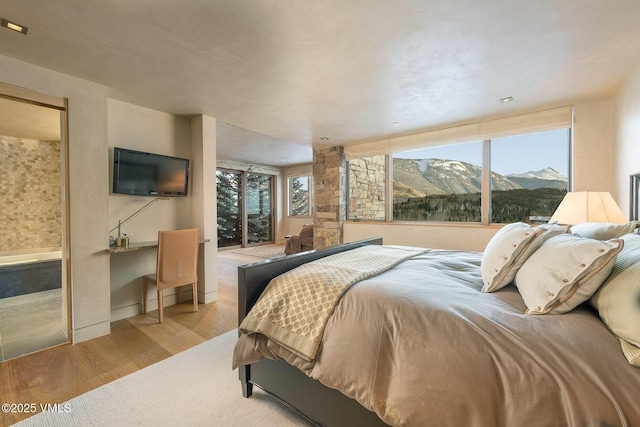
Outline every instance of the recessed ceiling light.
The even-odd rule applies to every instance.
[[[400,123],[397,121],[396,121],[391,124],[394,126],[398,126]]]
[[[503,98],[499,99],[500,103],[508,103],[513,101],[513,97],[511,96]]]
[[[9,29],[26,35],[28,30],[28,28],[27,27],[8,20],[3,18],[0,18],[0,26],[4,27]]]

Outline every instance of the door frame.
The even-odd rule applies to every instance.
[[[72,308],[71,287],[70,229],[69,176],[69,153],[68,130],[68,99],[40,93],[32,90],[0,82],[0,97],[13,101],[31,104],[60,111],[60,133],[61,167],[62,180],[61,185],[62,209],[62,240],[61,244],[62,250],[62,274],[61,283],[63,299],[62,303],[63,319],[66,323],[66,334],[68,342],[72,341],[73,312]]]
[[[276,223],[275,219],[276,211],[276,176],[272,174],[226,167],[217,167],[215,171],[221,171],[229,173],[235,173],[240,175],[241,187],[241,198],[239,202],[242,213],[241,224],[241,245],[227,246],[223,247],[224,249],[235,248],[243,248],[268,244],[275,243],[275,227]],[[248,174],[260,175],[268,177],[271,181],[271,227],[272,233],[271,240],[266,242],[250,243],[248,241],[248,222],[247,197],[247,178]]]

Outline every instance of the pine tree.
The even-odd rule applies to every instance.
[[[242,218],[241,206],[239,202],[241,199],[241,186],[240,175],[235,173],[218,171],[217,176],[217,208],[218,214],[217,218],[218,232],[218,245],[221,247],[239,245],[243,242],[241,236],[242,230],[241,224]]]
[[[309,215],[309,191],[303,187],[305,187],[302,179],[308,179],[305,177],[296,177],[291,179],[291,215]]]

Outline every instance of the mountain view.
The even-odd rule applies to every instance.
[[[460,221],[479,222],[481,215],[481,190],[482,172],[481,167],[460,161],[441,159],[413,159],[393,158],[394,193],[394,219],[414,221]],[[532,222],[539,221],[546,222],[566,194],[568,182],[567,178],[552,168],[548,167],[539,171],[531,171],[503,176],[492,171],[492,222],[506,222],[519,221]]]

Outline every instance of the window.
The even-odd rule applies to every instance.
[[[482,166],[482,142],[469,143],[452,145],[402,152],[393,154],[393,219],[399,221],[434,221],[481,222]]]
[[[491,223],[508,223],[520,221],[528,223],[547,223],[567,192],[568,184],[569,150],[569,131],[564,129],[554,131],[542,132],[495,139],[491,140]]]
[[[391,170],[385,170],[385,155],[358,158],[349,161],[349,220],[374,219],[392,221],[424,221],[480,223],[484,224],[513,222],[546,223],[569,189],[570,145],[570,127],[564,129],[524,134],[487,140],[430,147],[393,153],[391,157]],[[385,180],[393,182],[392,218],[384,218]]]
[[[289,216],[311,216],[312,213],[311,208],[312,205],[311,200],[312,177],[307,175],[308,176],[297,176],[288,178]]]
[[[246,183],[245,188],[246,200],[247,244],[269,242],[273,242],[273,211],[272,196],[273,178],[270,176],[251,173],[246,173]]]

